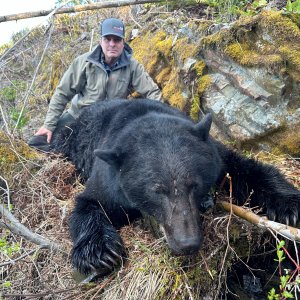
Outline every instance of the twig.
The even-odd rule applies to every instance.
[[[17,258],[7,262],[5,262],[1,264],[0,263],[0,267],[6,266],[7,265],[11,265],[11,264],[13,265],[18,261],[22,259],[43,248],[44,247],[39,247],[38,249],[34,249],[29,251],[30,252],[25,253]]]
[[[0,104],[0,108],[1,116],[5,126],[7,134],[11,136],[11,134],[9,129],[8,124],[5,117],[4,112],[2,108],[1,103]]]
[[[218,279],[218,290],[220,290],[221,286],[221,280],[222,272],[224,268],[225,263],[229,249],[231,248],[229,242],[229,226],[231,221],[232,213],[233,215],[232,209],[230,206],[230,212],[229,217],[226,228],[227,244],[222,263]],[[228,174],[227,173],[225,179],[227,179],[229,180],[230,188],[230,194],[229,198],[230,200],[230,204],[232,204],[232,190],[233,192],[231,176]]]
[[[89,51],[91,51],[93,46],[94,33],[94,29],[92,29],[91,34],[91,40],[90,44]]]
[[[143,28],[142,25],[139,24],[135,19],[131,12],[131,10],[129,14],[129,15],[132,20],[139,28]]]
[[[294,260],[291,256],[287,249],[283,246],[282,248],[283,250],[286,254],[296,267],[296,268],[300,270],[299,265],[299,263]],[[281,241],[278,238],[270,228],[269,230],[278,243]],[[297,247],[294,248],[297,249]],[[298,254],[297,257],[298,259]]]
[[[92,299],[100,292],[116,277],[117,273],[114,273],[111,275],[99,286],[98,285],[92,288],[85,293],[85,297],[86,296],[90,294],[95,291],[96,291],[96,295],[95,293],[92,298],[89,297],[89,299]],[[74,294],[66,297],[61,300],[64,300],[71,299],[75,297],[77,297],[76,299],[82,299],[82,293],[77,293],[79,294]],[[83,286],[85,286],[84,284]],[[78,297],[76,296],[80,296]]]
[[[41,65],[45,55],[50,42],[53,31],[53,27],[55,26],[50,25],[50,31],[49,36],[44,49],[41,57],[32,79],[30,86],[25,96],[24,100],[23,105],[19,114],[18,119],[14,128],[13,133],[14,134],[18,126],[22,116],[25,108],[27,104],[28,98],[31,93],[34,83]]]
[[[12,232],[18,235],[24,236],[23,237],[27,240],[33,242],[33,243],[43,247],[44,248],[65,253],[65,252],[62,246],[54,242],[50,241],[46,239],[42,236],[38,234],[34,233],[16,219],[13,214],[6,209],[5,209],[4,205],[0,204],[0,214],[8,219],[9,223],[3,222],[5,221],[0,221],[0,227],[7,229],[7,228]]]
[[[14,44],[11,48],[4,52],[4,53],[0,58],[0,62],[4,60],[4,58],[14,50],[16,46],[20,44],[32,31],[32,30],[27,33]],[[4,64],[0,65],[0,67],[4,66],[2,65]]]
[[[4,190],[7,196],[7,205],[9,212],[11,209],[10,194],[9,186],[7,181],[0,175],[0,179],[6,184],[6,191],[4,188],[0,187],[0,189]]]
[[[210,270],[208,265],[206,259],[200,251],[201,258],[205,266],[206,270],[210,276],[213,281],[214,279],[214,277],[211,271]]]

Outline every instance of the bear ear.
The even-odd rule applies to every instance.
[[[203,141],[207,141],[209,136],[209,132],[212,124],[212,116],[210,112],[203,117],[201,121],[194,126],[194,131],[195,131],[197,136],[201,138]]]
[[[100,159],[104,161],[110,165],[115,166],[113,167],[119,168],[121,164],[122,160],[122,155],[118,151],[110,150],[102,150],[96,149],[95,151],[94,149],[94,154]]]

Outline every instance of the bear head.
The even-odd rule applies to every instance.
[[[156,113],[151,113],[133,122],[125,131],[121,138],[116,141],[116,146],[111,150],[95,150],[96,156],[109,164],[119,178],[120,189],[132,207],[139,210],[144,214],[148,214],[154,217],[159,224],[173,253],[179,255],[186,255],[193,254],[199,250],[202,242],[202,235],[199,211],[203,211],[214,204],[209,194],[216,181],[220,171],[221,161],[216,149],[209,135],[212,119],[210,114],[206,115],[197,125],[188,119]]]

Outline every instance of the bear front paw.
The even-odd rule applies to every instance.
[[[299,221],[299,210],[298,205],[292,204],[288,205],[284,205],[270,206],[267,209],[267,215],[270,220],[279,222],[288,225],[292,226],[296,226]]]
[[[87,274],[93,271],[103,274],[112,271],[116,267],[122,263],[124,258],[126,257],[126,253],[121,238],[117,232],[113,229],[103,235],[99,235],[99,233],[87,236],[83,236],[75,242],[72,252],[72,263],[77,270],[83,274]]]

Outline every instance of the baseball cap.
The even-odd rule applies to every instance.
[[[121,20],[114,18],[110,18],[104,20],[101,25],[101,36],[114,35],[123,38],[125,37],[125,28],[123,23]]]

